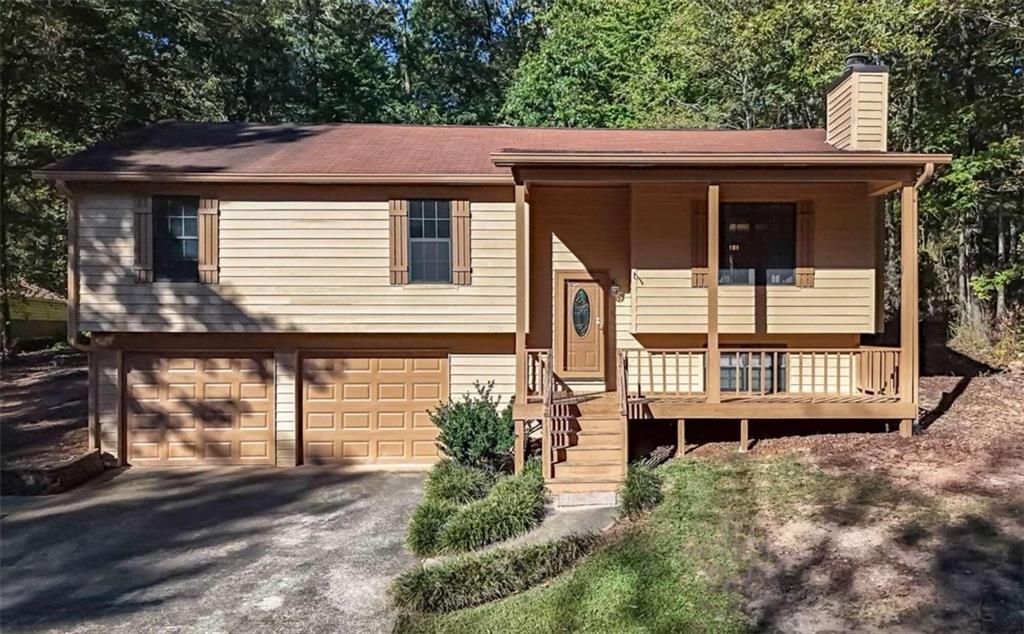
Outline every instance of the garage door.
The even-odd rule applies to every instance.
[[[273,364],[271,355],[180,355],[130,354],[125,358],[126,374],[125,406],[129,462],[136,464],[274,464],[274,435]]]
[[[448,362],[445,356],[404,356],[321,356],[305,358],[303,362],[303,401],[302,405],[304,461],[308,464],[345,462],[350,463],[428,463],[436,460],[438,453],[435,443],[437,431],[430,421],[428,412],[448,397]]]

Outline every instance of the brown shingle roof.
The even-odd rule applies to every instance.
[[[841,153],[826,142],[824,130],[645,130],[440,126],[369,124],[278,125],[231,123],[160,122],[88,149],[47,166],[42,172],[114,172],[278,175],[298,174],[317,175],[497,175],[508,174],[508,168],[495,166],[490,153],[508,149],[532,151],[670,153]]]

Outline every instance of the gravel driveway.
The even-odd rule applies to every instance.
[[[405,522],[422,491],[423,473],[343,473],[323,466],[282,470],[245,468],[187,469],[127,469],[64,495],[45,498],[2,498],[0,527],[0,618],[4,631],[45,631],[302,632],[389,631],[393,625],[386,590],[390,578],[415,563],[401,546]]]

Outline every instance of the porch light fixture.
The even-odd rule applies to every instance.
[[[624,301],[625,294],[624,291],[617,282],[613,279],[609,289],[618,304]]]

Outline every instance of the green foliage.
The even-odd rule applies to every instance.
[[[446,612],[495,600],[521,592],[567,570],[597,545],[599,537],[588,534],[570,536],[551,542],[512,549],[500,549],[477,555],[470,555],[433,565],[419,567],[403,574],[392,585],[392,594],[395,604],[402,609],[423,612]]]
[[[434,466],[429,475],[425,485],[424,498],[445,501],[457,504],[464,504],[484,497],[494,484],[494,478],[492,474],[479,468],[463,466],[451,460],[445,459]]]
[[[537,461],[531,461],[521,474],[500,479],[485,497],[462,506],[448,521],[441,530],[439,542],[445,552],[453,553],[471,550],[525,533],[539,525],[543,519],[546,496],[543,479]]]
[[[621,516],[635,519],[661,502],[663,498],[662,488],[663,480],[655,468],[642,463],[629,464],[625,481],[619,491],[619,510]]]
[[[514,443],[514,428],[510,406],[500,408],[500,399],[492,396],[493,381],[485,385],[474,384],[478,394],[474,397],[466,393],[460,401],[451,400],[430,413],[431,420],[439,430],[437,441],[445,455],[461,465],[484,468],[495,472],[507,467],[511,460],[511,449]]]
[[[405,544],[408,549],[415,554],[422,557],[435,555],[441,550],[440,535],[442,529],[459,508],[458,504],[446,500],[424,497],[412,514],[406,531]]]

